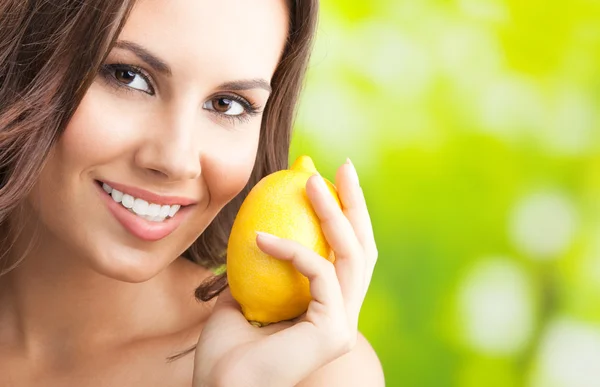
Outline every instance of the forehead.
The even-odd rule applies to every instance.
[[[200,71],[203,77],[232,78],[252,78],[261,77],[270,79],[278,61],[287,36],[288,20],[288,11],[285,0],[140,0],[136,4],[118,39],[133,41],[145,47],[161,58],[171,66],[175,75],[182,76],[197,76]]]

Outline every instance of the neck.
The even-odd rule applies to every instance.
[[[173,319],[178,318],[174,305],[182,305],[176,302],[175,286],[177,279],[174,273],[174,266],[179,265],[178,260],[149,280],[139,283],[130,283],[117,280],[98,273],[89,266],[89,260],[70,251],[56,239],[42,236],[24,257],[17,267],[0,278],[0,346],[7,345],[22,351],[27,356],[47,354],[55,358],[62,356],[77,356],[85,352],[107,350],[134,341],[166,334],[174,325]],[[28,238],[20,238],[12,250],[9,259],[16,259],[27,250]]]

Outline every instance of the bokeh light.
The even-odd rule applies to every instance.
[[[516,247],[523,253],[535,259],[550,259],[560,257],[571,244],[577,228],[577,215],[570,200],[560,194],[551,192],[540,192],[524,198],[517,204],[513,211],[509,232]]]
[[[358,325],[380,356],[388,386],[441,387],[598,387],[600,363],[597,353],[600,316],[600,26],[600,2],[593,0],[372,0],[323,0],[317,39],[297,117],[290,159],[309,153],[323,175],[333,180],[336,169],[349,155],[358,171],[372,218],[380,256]]]
[[[514,355],[525,349],[532,333],[534,324],[534,315],[532,294],[526,273],[512,261],[507,259],[496,258],[479,261],[466,278],[459,293],[459,307],[463,331],[466,342],[476,351],[493,355]]]

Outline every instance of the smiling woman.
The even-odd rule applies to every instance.
[[[310,179],[306,189],[338,259],[335,267],[290,241],[257,236],[258,247],[274,257],[289,260],[314,284],[311,290],[314,300],[304,318],[259,329],[247,323],[227,289],[226,275],[214,276],[211,271],[225,262],[226,243],[234,217],[247,193],[263,176],[286,167],[293,115],[308,60],[317,11],[317,0],[204,1],[192,0],[161,0],[33,1],[7,0],[0,2],[0,336],[0,384],[28,386],[43,380],[44,385],[226,386],[251,385],[382,385],[382,376],[378,358],[357,330],[357,320],[377,255],[366,206],[351,162],[340,167],[337,182],[345,212],[328,205],[320,193],[318,176]]]

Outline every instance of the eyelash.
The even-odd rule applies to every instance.
[[[106,64],[101,67],[100,72],[101,76],[112,86],[120,90],[132,93],[141,92],[150,95],[155,95],[155,89],[150,77],[145,70],[137,66],[123,63],[115,63],[111,64]],[[227,99],[239,103],[244,109],[244,113],[237,115],[229,115],[212,110],[207,110],[218,117],[228,120],[233,124],[237,122],[247,122],[253,117],[261,113],[261,107],[258,105],[236,94],[225,93],[212,96],[209,100]],[[114,72],[118,70],[125,71],[130,71],[140,76],[149,86],[150,92],[132,88],[120,82],[114,77]]]
[[[236,102],[240,104],[244,109],[244,113],[237,115],[229,115],[212,110],[206,110],[210,113],[214,114],[219,118],[223,118],[229,121],[233,124],[237,122],[247,122],[253,117],[261,113],[261,108],[256,104],[247,100],[239,95],[226,93],[213,96],[208,100],[228,99]]]
[[[115,63],[111,64],[106,64],[101,67],[100,73],[104,79],[110,83],[111,85],[128,92],[136,92],[134,91],[142,92],[149,95],[154,95],[155,89],[150,79],[151,77],[147,74],[145,70],[137,66],[123,63]],[[129,87],[120,82],[118,82],[113,73],[118,70],[125,71],[130,71],[142,77],[142,78],[149,86],[151,93]]]

